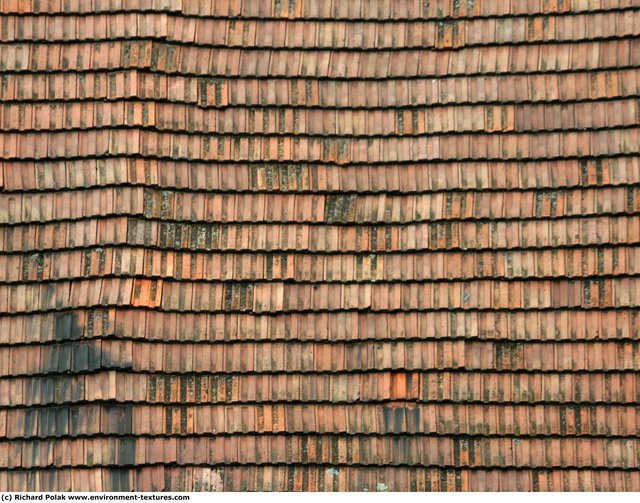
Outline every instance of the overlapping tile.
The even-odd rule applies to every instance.
[[[640,389],[640,261],[639,4],[634,0],[433,0],[319,1],[179,0],[115,0],[106,2],[7,0],[0,7],[0,490],[142,490],[457,491],[640,490],[638,444]]]

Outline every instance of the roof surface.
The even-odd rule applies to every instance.
[[[0,29],[0,490],[368,490],[419,491],[640,490],[640,218],[640,1],[636,0],[312,0],[57,0],[1,0]]]

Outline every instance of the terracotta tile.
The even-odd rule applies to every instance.
[[[178,6],[166,1],[107,2],[89,14],[81,2],[3,2],[3,36],[14,42],[4,48],[0,83],[3,208],[1,212],[0,311],[0,393],[5,399],[0,428],[9,438],[0,453],[0,486],[18,489],[175,490],[223,488],[235,490],[638,490],[635,453],[637,382],[635,246],[639,240],[635,120],[638,89],[634,13],[630,2],[370,2],[203,2]],[[35,8],[53,15],[23,16]],[[428,59],[419,50],[436,48]]]

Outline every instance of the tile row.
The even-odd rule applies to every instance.
[[[29,43],[19,42],[0,45],[0,71],[84,71],[131,68],[146,69],[171,74],[175,73],[214,76],[283,77],[313,77],[351,79],[373,78],[380,79],[403,77],[435,77],[447,75],[555,72],[640,66],[640,39],[636,37],[603,41],[565,42],[552,45],[544,43],[533,44],[465,47],[434,52],[419,49],[363,51],[351,49],[338,50],[213,48],[183,45],[161,41],[112,41],[67,43]]]
[[[289,192],[398,192],[406,193],[451,190],[486,190],[563,188],[617,185],[635,185],[640,183],[640,156],[568,160],[423,163],[392,165],[341,166],[328,164],[244,163],[220,164],[120,157],[49,161],[0,161],[0,186],[5,191],[60,190],[115,185],[135,185],[156,186],[166,189],[186,189],[197,191],[251,192],[266,191]]]
[[[376,19],[411,19],[457,17],[511,16],[538,13],[563,13],[638,7],[632,0],[552,0],[507,0],[497,4],[491,0],[472,0],[465,2],[454,0],[437,0],[426,3],[415,0],[355,0],[342,5],[325,0],[321,1],[305,0],[287,4],[276,0],[255,4],[248,0],[206,0],[199,2],[182,1],[182,11],[186,15],[209,15],[219,17],[297,18]]]
[[[564,246],[615,245],[634,245],[640,242],[640,223],[636,216],[599,216],[547,220],[540,218],[518,221],[469,221],[410,223],[402,225],[325,225],[293,224],[222,224],[156,221],[130,217],[87,219],[41,224],[0,226],[1,249],[5,252],[22,252],[124,244],[173,249],[236,251],[275,251],[338,252],[401,252],[452,249],[471,250],[558,247]]]
[[[640,142],[640,127],[630,127],[622,129],[525,133],[448,133],[418,136],[359,138],[345,138],[280,135],[217,134],[160,132],[141,127],[122,127],[105,130],[81,130],[19,133],[13,132],[0,133],[0,160],[27,159],[31,160],[67,158],[140,156],[189,160],[246,162],[317,162],[342,164],[411,163],[440,160],[455,161],[478,160],[545,160],[563,158],[637,155]]]
[[[210,45],[231,47],[314,48],[334,48],[375,49],[405,47],[434,48],[445,48],[492,44],[529,43],[543,41],[574,41],[640,35],[640,10],[628,10],[590,14],[529,16],[448,20],[378,22],[374,21],[352,20],[339,21],[330,19],[320,21],[235,19],[192,17],[163,13],[118,13],[74,16],[66,13],[62,16],[5,16],[0,23],[0,42],[26,41],[69,41],[148,38],[160,38],[192,45]]]
[[[494,467],[519,467],[544,468],[561,467],[638,469],[637,450],[640,446],[637,439],[571,438],[505,438],[381,436],[294,435],[240,436],[134,438],[96,438],[6,441],[0,444],[0,468],[122,466],[156,464],[194,464],[207,465],[230,464],[319,464],[381,466]]]
[[[617,128],[635,126],[640,109],[636,99],[614,100],[565,104],[478,105],[440,106],[423,109],[345,110],[278,108],[229,108],[221,109],[203,108],[192,105],[133,100],[121,101],[89,101],[54,103],[0,103],[0,125],[4,131],[59,131],[71,129],[92,129],[130,127],[150,128],[159,131],[207,133],[213,131],[217,134],[324,136],[357,137],[397,136],[473,132],[528,132]]]
[[[476,280],[468,281],[385,283],[319,283],[257,282],[249,283],[203,282],[121,278],[0,285],[0,313],[24,313],[87,307],[130,306],[154,308],[165,311],[192,312],[224,312],[247,311],[263,313],[351,310],[390,311],[403,310],[460,309],[526,309],[640,307],[640,278],[635,277],[599,278],[580,280]]]
[[[38,0],[2,0],[0,13],[4,14],[57,13],[78,13],[136,11],[180,11],[183,3],[188,4],[191,0],[80,0],[67,0],[51,2],[42,2]]]
[[[172,313],[132,308],[78,309],[62,313],[17,314],[0,318],[0,345],[73,340],[112,336],[153,341],[227,342],[242,341],[339,341],[437,339],[476,339],[522,341],[615,340],[640,340],[640,319],[632,310],[621,308],[596,310],[500,311],[421,311],[384,313],[368,312],[296,313],[268,314],[242,313]]]
[[[466,349],[462,341],[433,341],[409,343],[362,343],[359,347],[352,344],[297,343],[293,342],[217,344],[155,343],[109,339],[38,346],[0,347],[0,372],[3,377],[73,372],[79,373],[103,369],[118,369],[135,371],[190,372],[276,372],[381,370],[404,369],[413,370],[463,368]],[[634,367],[634,361],[625,362],[624,354],[616,354],[616,344],[600,343],[589,343],[590,355],[595,370],[607,363],[620,364],[622,368]],[[605,363],[603,355],[595,352],[603,350],[612,361]],[[578,351],[570,345],[567,349],[569,355]],[[553,355],[553,347],[549,346]]]
[[[72,468],[62,469],[0,470],[0,487],[12,492],[43,491],[67,492],[72,491],[188,491],[303,491],[308,492],[359,491],[514,491],[640,491],[640,471],[589,469],[465,469],[410,467],[334,467],[306,465],[270,465],[224,466],[219,467],[155,465],[130,468]]]
[[[0,21],[0,42],[29,41],[59,42],[57,41],[75,42],[83,40],[103,40],[129,38],[136,38],[167,39],[169,21],[175,26],[176,22],[174,16],[168,16],[166,12],[142,12],[89,13],[77,15],[71,12],[63,12],[58,15],[52,15],[47,13],[31,14],[24,13],[4,15]],[[620,21],[624,22],[624,12],[610,13],[617,18],[621,14]],[[610,14],[596,14],[599,18]]]
[[[473,403],[486,407],[490,404],[533,404],[537,403],[572,404],[623,404],[636,406],[640,396],[640,374],[625,372],[529,373],[453,371],[429,372],[424,371],[408,372],[401,370],[397,372],[374,371],[365,373],[257,374],[236,374],[218,375],[205,373],[171,375],[165,374],[132,373],[124,371],[104,371],[88,374],[54,375],[31,377],[13,377],[0,379],[2,406],[21,407],[88,402],[95,404],[102,402],[123,403],[172,404],[176,405],[293,402],[319,403],[362,403],[407,400],[418,402],[431,402],[441,405],[446,402]],[[586,405],[573,410],[589,410]]]
[[[527,43],[540,41],[585,40],[597,38],[613,38],[639,34],[640,11],[613,12],[567,16],[545,16],[509,18],[475,19],[459,21],[393,22],[377,23],[357,21],[337,21],[329,20],[304,22],[291,20],[275,21],[186,18],[169,15],[167,38],[193,44],[210,44],[237,47],[316,47],[339,48],[345,47],[361,49],[396,47],[445,48],[504,43]]]
[[[182,280],[236,281],[288,280],[299,282],[351,282],[449,280],[491,278],[542,278],[626,275],[640,275],[640,247],[555,249],[511,251],[403,253],[399,254],[348,254],[330,255],[306,254],[179,252],[137,248],[101,248],[56,252],[43,252],[18,255],[0,255],[0,282],[7,283],[85,278],[99,276],[139,276]]]
[[[323,80],[298,77],[286,79],[248,77],[241,79],[222,77],[215,78],[160,74],[142,70],[69,72],[47,73],[5,73],[1,76],[0,101],[59,101],[97,99],[109,100],[134,98],[196,104],[207,107],[246,106],[283,106],[334,108],[371,108],[416,107],[440,104],[577,101],[631,97],[635,97],[640,91],[640,70],[632,68],[573,72],[514,75],[455,76],[443,75],[436,79],[422,78],[348,81],[340,80]]]
[[[474,76],[439,75],[437,79],[432,78],[369,80],[350,81],[346,80],[321,80],[301,78],[282,79],[228,78],[186,78],[178,76],[154,75],[138,72],[129,85],[125,75],[96,73],[88,76],[99,80],[103,78],[115,82],[107,88],[106,83],[96,87],[109,98],[133,96],[152,99],[164,98],[170,101],[189,102],[197,101],[200,106],[280,106],[286,104],[305,107],[361,108],[397,107],[488,102],[532,102],[579,101],[631,96],[640,84],[638,69],[622,69],[600,70],[592,68],[588,72],[552,73],[538,73],[514,75],[505,74]],[[70,81],[70,90],[65,94],[59,91],[61,79],[70,78],[65,74],[53,73],[45,85],[51,99],[80,97],[89,98],[93,92],[79,82]],[[32,93],[42,96],[45,76],[35,74],[31,83]],[[7,78],[16,80],[29,77],[17,74]],[[20,91],[16,89],[14,94],[18,97]],[[7,90],[12,88],[8,82]]]
[[[346,405],[324,404],[210,405],[181,405],[177,406],[116,404],[96,404],[20,409],[0,409],[0,433],[3,439],[15,440],[19,439],[100,436],[154,436],[277,433],[289,434],[304,433],[362,435],[397,435],[401,434],[424,435],[516,436],[609,437],[637,437],[640,433],[640,407],[630,406],[518,405],[420,404],[408,402],[395,402],[386,404],[360,404]]]
[[[418,371],[455,369],[505,371],[515,370],[560,372],[565,371],[640,371],[639,343],[635,341],[615,342],[560,342],[552,344],[538,342],[448,341],[388,341],[350,343],[252,342],[193,344],[104,339],[41,345],[0,346],[0,373],[2,377],[37,375],[56,373],[80,373],[99,370],[130,370],[135,372],[210,373],[337,372],[396,370]]]
[[[547,14],[624,9],[637,7],[633,0],[509,0],[496,4],[491,0],[471,0],[464,2],[453,0],[437,0],[426,3],[416,0],[356,0],[343,4],[336,4],[327,0],[318,1],[304,0],[286,3],[279,0],[255,3],[249,0],[114,0],[102,1],[67,0],[63,2],[43,3],[37,0],[4,0],[0,7],[1,14],[28,13],[78,13],[146,11],[164,11],[181,13],[186,16],[246,18],[324,19],[333,18],[354,20],[361,19],[437,19],[451,17],[517,16],[531,14]]]
[[[257,223],[269,222],[363,224],[432,222],[442,220],[500,220],[634,214],[640,211],[640,186],[554,190],[458,192],[442,192],[404,195],[390,194],[345,194],[213,193],[191,192],[138,187],[115,187],[20,194],[0,192],[0,224],[20,224],[118,215],[142,216],[153,219],[214,223],[246,222]]]
[[[416,311],[412,312],[376,313],[358,312],[269,315],[238,314],[234,315],[216,314],[211,315],[151,312],[144,313],[118,310],[94,312],[94,332],[82,334],[86,337],[103,334],[115,334],[121,337],[168,340],[227,340],[334,340],[399,339],[426,338],[473,338],[523,340],[550,340],[637,339],[640,334],[639,320],[626,309],[591,311],[570,311],[566,310],[505,312],[487,311],[478,312]],[[61,329],[54,337],[77,337],[76,332],[68,333]],[[51,340],[51,335],[41,336],[40,340]],[[87,320],[91,319],[91,312],[87,312]],[[101,331],[97,328],[101,322]]]

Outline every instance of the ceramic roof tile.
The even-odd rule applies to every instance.
[[[624,10],[573,15],[542,15],[496,18],[482,18],[418,21],[408,24],[404,21],[379,23],[374,20],[343,21],[331,20],[247,20],[186,17],[163,13],[116,13],[87,16],[41,16],[9,15],[4,17],[1,25],[0,40],[4,42],[25,41],[50,41],[133,39],[153,38],[200,45],[214,45],[235,47],[312,48],[322,47],[339,48],[375,49],[405,47],[428,47],[440,49],[466,46],[547,41],[573,41],[624,37],[637,34],[638,11]]]
[[[638,472],[640,297],[640,213],[638,7],[636,0],[377,1],[113,0],[107,2],[0,0],[0,456],[0,490],[195,491],[223,490],[362,491],[640,491]]]

